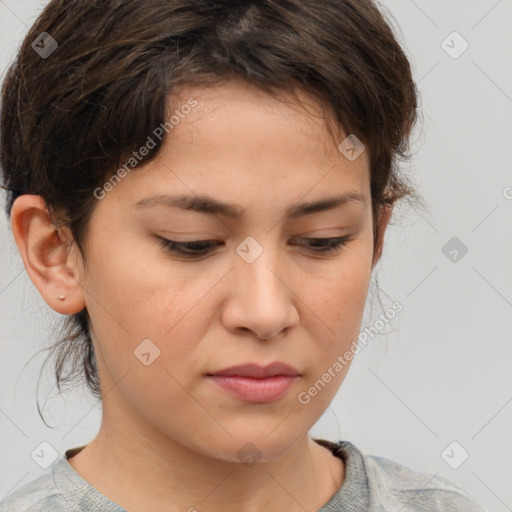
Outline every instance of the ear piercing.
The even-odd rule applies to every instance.
[[[62,301],[65,300],[65,296],[63,295],[61,295],[57,297],[59,301],[60,300]]]

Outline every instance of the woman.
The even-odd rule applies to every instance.
[[[417,92],[408,61],[383,15],[370,0],[205,1],[197,0],[53,1],[49,4],[29,32],[3,85],[1,164],[13,234],[29,276],[51,309],[67,316],[66,335],[56,343],[58,384],[62,380],[64,363],[72,361],[68,378],[83,376],[93,394],[102,401],[102,423],[97,436],[88,445],[70,448],[42,477],[10,494],[0,505],[0,510],[261,511],[397,511],[482,510],[470,496],[447,480],[415,471],[390,460],[364,454],[350,442],[311,439],[308,432],[331,402],[346,375],[356,347],[371,274],[382,252],[385,231],[396,202],[415,193],[399,174],[396,159],[407,156],[408,140],[417,117]]]

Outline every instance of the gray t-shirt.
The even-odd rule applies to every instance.
[[[345,462],[345,478],[341,487],[318,512],[413,512],[485,512],[468,494],[445,478],[425,473],[420,473],[389,459],[364,454],[349,441],[334,442],[321,439],[314,439],[317,443],[328,448]],[[73,469],[67,459],[80,451],[83,445],[69,450],[51,466],[47,473],[13,492],[0,502],[0,512],[126,512],[126,510],[113,502],[94,488]]]

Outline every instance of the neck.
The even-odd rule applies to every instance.
[[[260,462],[252,465],[215,458],[184,446],[159,432],[150,432],[127,422],[107,422],[105,415],[98,436],[79,453],[69,460],[70,465],[89,483],[112,501],[132,512],[148,510],[171,512],[200,512],[205,509],[211,512],[258,512],[262,510],[286,510],[290,512],[315,511],[325,505],[341,486],[344,478],[344,463],[327,449],[319,445],[306,435],[300,439],[283,455],[267,462]]]

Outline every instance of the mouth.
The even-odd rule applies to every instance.
[[[266,403],[276,401],[287,393],[293,385],[300,377],[298,376],[275,376],[262,378],[231,376],[208,375],[207,378],[215,385],[232,396],[242,401],[254,403]]]
[[[291,366],[280,362],[276,362],[266,366],[262,366],[254,363],[230,367],[220,371],[206,375],[207,379],[220,389],[241,401],[253,403],[266,403],[275,401],[284,396],[301,377],[300,371]]]
[[[217,371],[208,375],[220,376],[262,378],[265,378],[279,376],[300,376],[300,372],[294,367],[282,362],[273,362],[273,363],[263,366],[256,363],[249,363],[241,365],[233,366]]]

